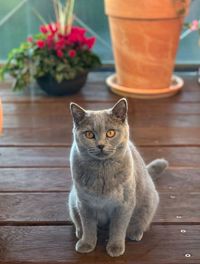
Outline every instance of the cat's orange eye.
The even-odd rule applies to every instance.
[[[85,134],[85,136],[89,139],[95,138],[95,137],[94,133],[90,131],[86,131]]]
[[[108,130],[106,134],[107,137],[110,138],[114,137],[116,134],[115,130],[111,129],[112,130]]]

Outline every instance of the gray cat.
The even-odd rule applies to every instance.
[[[87,253],[95,250],[97,239],[97,226],[109,224],[109,238],[106,249],[108,254],[114,258],[123,254],[125,250],[125,238],[138,241],[142,239],[143,232],[147,230],[151,222],[157,208],[159,201],[159,197],[151,177],[159,174],[167,167],[167,161],[160,159],[154,161],[146,166],[142,158],[133,144],[129,139],[129,128],[127,120],[127,103],[126,99],[121,99],[110,109],[99,111],[87,111],[74,103],[70,105],[74,126],[73,131],[74,139],[70,156],[70,161],[73,184],[69,197],[69,206],[70,216],[76,228],[76,235],[79,240],[76,244],[75,250],[81,253]]]

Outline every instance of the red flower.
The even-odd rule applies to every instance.
[[[46,25],[41,25],[40,28],[40,32],[45,33],[43,34],[47,34],[48,33],[48,29],[47,29]]]
[[[59,39],[63,39],[65,36],[63,34],[59,33],[58,32],[58,37]]]
[[[54,42],[53,41],[53,37],[54,36],[51,35],[47,36],[47,38],[46,42],[49,49],[53,48]]]
[[[31,36],[27,38],[27,41],[31,43],[33,42],[33,37]]]
[[[83,44],[84,44],[84,43],[86,39],[86,37],[84,35],[86,31],[84,28],[78,27],[72,27],[72,29],[70,33],[67,37],[68,41],[72,44],[76,43]]]
[[[73,50],[69,50],[68,54],[70,58],[74,58],[76,55],[76,51],[72,49]]]
[[[58,25],[54,23],[52,23],[48,25],[48,27],[51,33],[54,34],[56,31],[57,33],[58,28]]]
[[[46,43],[45,45],[45,41],[41,40],[38,40],[36,43],[39,49],[40,47],[41,49],[45,47]]]
[[[71,34],[75,34],[73,33],[83,35],[86,33],[86,29],[81,27],[75,26],[73,26],[71,30]]]
[[[60,39],[59,42],[58,40],[55,46],[56,49],[61,49],[65,46],[65,42],[64,39]]]
[[[87,39],[85,43],[88,47],[90,49],[92,49],[93,45],[94,46],[96,39],[95,37],[91,37]]]
[[[57,56],[60,58],[62,58],[64,55],[64,53],[62,52],[63,51],[58,49],[56,52]]]

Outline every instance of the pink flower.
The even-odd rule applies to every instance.
[[[194,20],[193,22],[192,20],[192,23],[190,27],[191,30],[194,31],[198,30],[199,26],[199,21],[198,20]]]
[[[31,36],[27,38],[27,41],[31,43],[33,42],[33,37]]]
[[[69,50],[68,54],[70,58],[74,58],[76,55],[76,51],[72,49],[73,50]]]
[[[45,45],[45,41],[41,40],[38,40],[36,43],[39,49],[40,47],[41,49],[45,47],[46,43]]]
[[[94,46],[96,39],[95,37],[91,37],[87,39],[86,38],[85,44],[89,47],[87,48],[92,49],[93,45]]]
[[[64,55],[64,53],[62,52],[63,51],[58,49],[56,52],[57,56],[60,58],[62,58]]]
[[[58,28],[58,25],[54,23],[52,23],[48,25],[48,27],[51,33],[54,34],[56,31],[57,33]]]
[[[46,25],[41,25],[40,28],[40,32],[45,33],[43,34],[47,34],[48,33],[48,29],[47,29]]]

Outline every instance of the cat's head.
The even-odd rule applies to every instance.
[[[127,111],[128,109],[127,100],[123,98],[120,100],[110,109],[95,111],[86,110],[74,103],[70,103],[70,107],[73,118],[74,127],[73,131],[75,140],[78,147],[80,151],[89,155],[97,159],[106,159],[112,156],[116,153],[120,154],[125,148],[127,144],[129,136],[129,131],[127,119]]]

